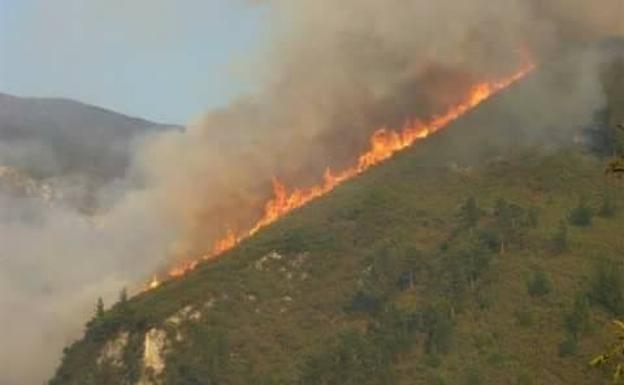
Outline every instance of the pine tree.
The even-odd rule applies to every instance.
[[[104,303],[102,297],[99,297],[97,301],[96,308],[96,318],[99,318],[103,316],[104,314]]]
[[[124,305],[127,303],[128,299],[127,289],[124,286],[121,291],[119,297],[119,304]]]

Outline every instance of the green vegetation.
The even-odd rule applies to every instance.
[[[527,284],[527,289],[529,294],[533,297],[539,297],[544,296],[548,294],[552,291],[552,285],[550,280],[547,274],[541,271],[533,274]]]
[[[352,385],[367,384],[391,384],[388,359],[384,355],[382,349],[375,345],[365,336],[357,332],[349,332],[337,337],[335,342],[321,351],[308,358],[303,367],[300,381],[301,385],[329,384],[333,385],[348,384]]]
[[[620,315],[624,314],[624,280],[622,274],[622,270],[619,264],[606,258],[602,258],[597,262],[591,279],[590,298],[597,304],[601,305],[613,315]]]
[[[128,296],[127,289],[124,287],[121,291],[119,295],[119,304],[123,306],[128,302]]]
[[[584,198],[580,198],[578,206],[571,210],[569,214],[569,221],[571,225],[582,227],[586,227],[592,225],[593,211],[588,205],[587,199],[583,197]]]
[[[588,332],[590,328],[590,321],[589,317],[590,313],[589,300],[584,293],[580,293],[575,297],[572,309],[564,315],[564,325],[566,330],[573,339],[575,340],[579,339],[582,334]]]
[[[167,365],[168,369],[166,373],[165,382],[169,384],[204,384],[215,385],[225,383],[230,366],[229,350],[227,337],[223,332],[201,328],[191,324],[187,329],[188,337],[181,341],[176,341],[173,348],[177,354],[168,356]]]
[[[478,206],[475,198],[471,196],[466,201],[462,206],[460,212],[460,223],[469,228],[473,228],[477,225],[482,213]]]
[[[561,357],[566,357],[574,355],[577,352],[578,348],[578,343],[575,339],[571,338],[566,338],[563,342],[559,344],[558,350],[560,358]]]
[[[96,308],[95,317],[98,318],[102,317],[104,314],[104,303],[102,298],[100,297],[99,297],[96,304]]]
[[[64,350],[63,362],[49,385],[87,385],[136,384],[146,371],[143,359],[146,333],[160,329],[167,335],[163,356],[166,365],[159,377],[167,384],[212,385],[352,384],[434,385],[487,385],[514,384],[584,385],[601,382],[601,371],[587,371],[587,363],[612,337],[604,327],[613,316],[624,314],[624,283],[620,265],[624,219],[612,210],[622,205],[622,194],[604,195],[604,160],[575,147],[544,154],[536,150],[519,148],[514,142],[492,145],[483,138],[498,138],[503,127],[482,128],[483,117],[490,113],[487,104],[459,124],[335,190],[332,194],[292,213],[217,260],[201,265],[189,275],[132,298],[122,293],[118,303],[89,321],[84,337]],[[125,334],[129,336],[119,364],[97,362],[107,344]],[[186,307],[199,314],[196,318],[178,319]],[[470,172],[458,172],[450,163],[470,166]],[[476,154],[487,154],[475,162]]]
[[[616,263],[595,254],[615,255],[621,225],[619,216],[595,219],[591,227],[569,227],[560,219],[578,204],[578,195],[601,196],[592,183],[576,185],[572,194],[568,185],[549,184],[563,166],[585,178],[601,179],[601,163],[588,156],[568,152],[549,157],[524,158],[505,166],[510,179],[501,182],[498,163],[483,167],[468,186],[465,178],[451,174],[419,175],[419,183],[383,182],[403,179],[421,159],[416,156],[404,156],[339,189],[336,193],[301,210],[248,241],[219,261],[203,265],[184,279],[167,283],[157,290],[130,299],[122,292],[118,303],[90,320],[85,338],[66,349],[64,362],[50,385],[98,385],[123,380],[135,384],[144,373],[142,361],[144,335],[152,328],[163,328],[170,335],[162,378],[168,383],[201,384],[436,384],[462,384],[537,383],[543,372],[527,373],[519,368],[545,368],[558,374],[554,384],[586,384],[601,374],[583,371],[588,357],[600,349],[603,334],[599,327],[613,314],[620,314],[624,305],[622,276]],[[131,332],[121,368],[96,363],[103,346],[124,331]],[[166,320],[187,306],[203,311],[201,319],[167,327]],[[482,191],[478,201],[465,191]],[[520,184],[513,183],[521,176],[527,179]],[[562,357],[568,364],[560,371]],[[553,203],[548,196],[562,197]],[[176,341],[177,332],[185,338]],[[269,257],[274,250],[279,257]],[[537,190],[541,200],[534,199]]]

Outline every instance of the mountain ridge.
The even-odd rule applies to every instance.
[[[76,99],[61,97],[39,96],[23,96],[4,92],[0,92],[0,104],[2,99],[8,99],[16,101],[26,101],[46,104],[50,103],[64,105],[72,105],[78,107],[85,107],[85,108],[104,113],[116,115],[141,122],[151,125],[155,125],[167,127],[175,127],[182,128],[179,124],[163,122],[155,122],[149,119],[117,111],[113,108],[104,107],[86,102]]]
[[[58,177],[65,174],[79,173],[88,176],[99,175],[107,179],[121,176],[129,162],[132,141],[142,134],[180,128],[125,115],[110,110],[68,99],[42,98],[24,98],[0,93],[0,145],[3,149],[0,153],[0,164],[14,167],[30,174],[35,177]]]

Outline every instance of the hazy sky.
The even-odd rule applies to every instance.
[[[166,122],[185,123],[195,118],[207,108],[225,104],[235,94],[252,86],[242,70],[252,48],[257,50],[266,31],[265,21],[266,9],[239,0],[0,0],[0,92],[29,96],[58,96],[76,99],[133,115]]]

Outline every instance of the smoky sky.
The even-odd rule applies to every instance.
[[[257,218],[271,193],[271,178],[276,176],[291,186],[305,186],[319,181],[326,166],[338,169],[350,164],[367,147],[369,134],[381,127],[400,129],[407,118],[426,118],[459,101],[474,82],[500,78],[531,60],[543,69],[477,124],[493,128],[513,126],[518,136],[538,144],[554,138],[553,129],[570,136],[575,125],[590,122],[593,113],[605,103],[597,78],[603,57],[601,51],[582,48],[620,32],[618,0],[581,1],[485,0],[454,1],[392,0],[381,2],[374,0],[276,0],[263,2],[270,5],[271,42],[258,55],[250,56],[248,71],[260,85],[256,92],[238,97],[227,107],[210,110],[183,130],[143,133],[127,147],[132,155],[120,178],[98,187],[96,198],[107,209],[88,214],[31,197],[3,196],[0,202],[0,286],[0,313],[9,330],[0,350],[0,382],[12,385],[42,381],[56,365],[62,346],[78,335],[99,294],[109,302],[123,285],[137,286],[153,272],[178,258],[203,255],[226,230],[244,230]],[[55,145],[43,139],[36,144],[44,149],[26,151],[25,164],[44,163]],[[68,153],[84,150],[82,141],[65,148]],[[96,135],[85,121],[81,135]],[[468,153],[473,148],[459,138],[458,146]]]
[[[274,175],[293,187],[318,182],[326,167],[340,168],[351,163],[356,156],[367,148],[369,135],[379,127],[400,128],[406,119],[429,116],[458,101],[475,81],[493,79],[511,73],[529,60],[547,67],[550,63],[560,61],[569,52],[617,33],[621,25],[612,12],[618,11],[619,1],[605,0],[598,3],[550,1],[506,0],[494,2],[482,0],[429,2],[421,0],[361,1],[271,1],[274,26],[271,43],[256,70],[262,86],[257,93],[241,97],[226,108],[210,111],[183,133],[161,136],[146,146],[140,156],[141,166],[153,188],[156,200],[180,231],[174,254],[189,255],[205,253],[214,239],[229,229],[244,230],[259,215],[264,201],[270,196],[271,179]],[[578,95],[579,111],[591,110],[603,101],[595,86],[577,85],[574,79],[568,84]],[[556,92],[567,94],[554,79],[543,79],[543,95]],[[596,75],[589,64],[578,81]],[[548,101],[557,112],[557,97]],[[572,101],[562,98],[566,108],[571,108]],[[539,119],[550,119],[544,111]],[[185,198],[171,201],[170,196]]]

